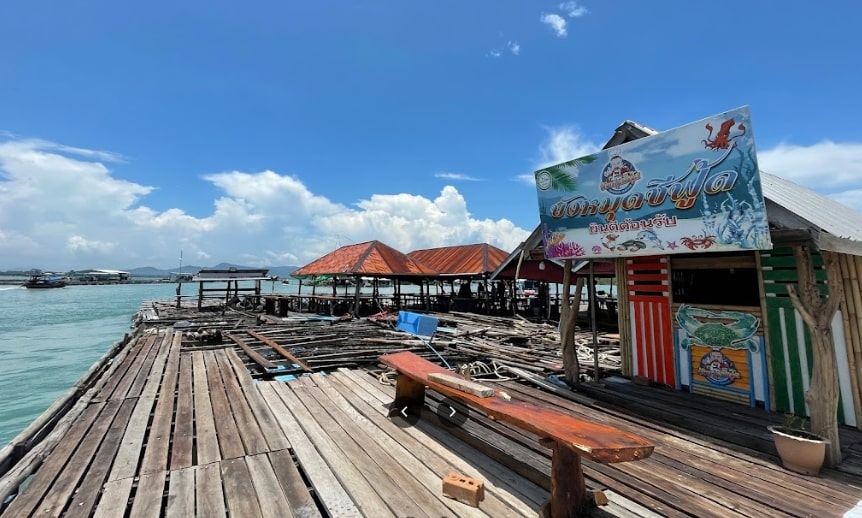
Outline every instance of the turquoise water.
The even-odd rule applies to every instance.
[[[130,322],[144,300],[173,298],[176,293],[176,284],[74,285],[58,289],[33,290],[15,286],[0,286],[0,448],[24,429],[69,388],[126,333],[131,331]],[[264,292],[296,290],[297,286],[265,283]],[[196,295],[197,284],[184,284],[183,295]]]
[[[67,390],[126,333],[131,332],[130,323],[144,301],[156,299],[167,300],[176,297],[176,283],[151,284],[98,285],[74,285],[58,289],[33,290],[17,286],[0,285],[0,448],[8,443],[40,415]],[[263,282],[262,293],[296,293],[300,286],[296,280],[287,285],[277,282]],[[182,285],[183,297],[197,297],[198,283],[187,283]],[[353,295],[355,287],[338,287],[338,293]],[[419,291],[417,286],[403,285],[402,292],[409,293]],[[315,289],[320,294],[331,294],[332,287],[322,286]],[[393,288],[380,288],[380,295],[391,295]],[[312,287],[303,284],[302,293],[311,293]],[[370,288],[363,288],[362,293],[370,293]]]
[[[0,448],[6,444],[23,430],[68,389],[126,333],[130,333],[132,317],[146,300],[175,298],[177,284],[165,284],[76,285],[58,289],[31,290],[16,286],[0,285]],[[289,286],[276,282],[263,282],[262,293],[296,293],[299,287],[295,280]],[[183,284],[183,296],[196,297],[198,284]],[[331,287],[317,287],[317,293],[331,293]],[[311,293],[311,287],[303,286],[302,293]],[[381,294],[391,293],[391,289],[381,289]],[[355,288],[349,287],[347,293],[353,294]],[[404,292],[410,292],[412,287],[405,287]],[[339,288],[339,293],[344,293],[344,288]]]

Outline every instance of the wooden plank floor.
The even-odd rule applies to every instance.
[[[41,465],[24,490],[4,509],[2,517],[37,516],[196,516],[273,517],[296,516],[534,516],[547,492],[463,444],[457,454],[438,444],[417,428],[404,430],[385,417],[388,394],[371,384],[365,387],[346,374],[305,378],[289,384],[253,381],[233,348],[182,351],[180,334],[164,331],[138,338],[75,424]],[[482,477],[487,483],[487,497],[479,510],[441,496],[442,478],[454,470]]]
[[[165,329],[134,339],[100,388],[89,395],[89,404],[43,462],[24,490],[3,510],[2,517],[37,516],[303,517],[324,516],[533,516],[548,497],[550,453],[538,444],[538,438],[459,407],[470,418],[454,427],[435,412],[442,399],[431,391],[422,419],[411,424],[385,417],[395,389],[362,370],[347,370],[307,376],[286,383],[253,381],[234,348],[183,349],[180,335]],[[643,461],[609,465],[584,462],[588,486],[605,491],[610,504],[593,510],[593,516],[647,517],[804,516],[842,516],[862,500],[862,479],[851,472],[830,470],[822,477],[806,477],[785,471],[769,456],[739,449],[724,441],[619,410],[607,404],[582,405],[523,384],[508,381],[502,385],[513,397],[533,400],[641,435],[657,444],[654,455]],[[442,478],[454,471],[485,481],[486,498],[477,509],[441,496]]]

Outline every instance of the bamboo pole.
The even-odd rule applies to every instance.
[[[631,377],[633,373],[632,364],[632,342],[630,330],[630,311],[628,297],[628,280],[626,259],[618,257],[615,261],[615,265],[617,281],[617,297],[618,303],[617,307],[619,324],[618,328],[620,340],[620,350],[622,361],[621,367],[623,376]]]
[[[841,272],[841,278],[844,285],[844,292],[845,296],[840,308],[842,312],[842,322],[844,331],[845,345],[850,375],[851,389],[857,428],[862,424],[862,409],[859,390],[858,368],[854,352],[854,343],[859,340],[858,329],[853,324],[856,320],[857,309],[853,300],[854,287],[849,277],[849,273],[852,266],[853,257],[846,254],[839,254],[839,265]]]
[[[772,343],[769,328],[766,293],[760,251],[755,251],[757,279],[758,278],[761,318],[761,323],[764,339],[764,354],[766,358],[767,372],[766,371],[768,387],[774,387],[774,379],[772,365]],[[769,401],[769,408],[776,408],[775,394],[775,390],[767,390]]]
[[[862,257],[847,255],[846,262],[848,277],[844,284],[849,286],[850,290],[846,292],[845,297],[846,301],[853,311],[847,318],[851,331],[850,347],[847,355],[852,357],[851,366],[856,366],[851,372],[851,378],[857,382],[854,397],[854,406],[857,410],[857,428],[862,429],[862,394],[862,283]]]

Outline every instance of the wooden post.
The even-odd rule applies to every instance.
[[[632,376],[633,372],[632,363],[632,340],[630,332],[630,319],[628,298],[627,267],[626,258],[617,258],[615,262],[616,275],[617,279],[617,293],[618,329],[620,340],[620,350],[622,361],[622,372],[623,376]]]
[[[822,298],[813,270],[809,247],[805,246],[798,246],[793,249],[798,272],[798,291],[791,283],[787,287],[793,305],[810,329],[813,357],[810,387],[805,396],[811,416],[811,431],[829,440],[825,465],[832,468],[841,462],[841,454],[837,418],[837,410],[839,395],[837,365],[831,321],[837,310],[844,294],[843,284],[840,280],[840,269],[837,264],[837,253],[822,251],[827,274],[829,293],[828,298]]]
[[[585,516],[592,504],[592,500],[586,489],[583,471],[580,457],[571,445],[547,438],[540,441],[543,445],[553,448],[552,459],[550,493],[550,500],[543,506],[542,515],[548,518],[575,518],[579,516]]]
[[[389,409],[389,417],[397,416],[399,414],[405,414],[415,416],[421,416],[421,411],[424,405],[425,389],[425,385],[412,379],[404,374],[398,373],[396,384],[396,393],[395,398]]]
[[[572,271],[572,260],[567,258],[564,262],[563,291],[563,298],[560,304],[560,328],[561,350],[563,361],[565,382],[571,386],[579,383],[580,368],[575,341],[575,335],[578,311],[580,303],[580,289],[576,291],[576,299],[572,302],[569,296]],[[579,276],[578,284],[580,288],[582,277]]]

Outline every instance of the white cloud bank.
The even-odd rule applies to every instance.
[[[377,239],[404,251],[450,245],[487,242],[506,250],[514,249],[529,233],[507,220],[475,219],[470,213],[465,199],[453,186],[445,186],[434,200],[411,194],[374,195],[349,207],[310,192],[298,177],[268,171],[254,173],[235,171],[208,175],[203,178],[222,193],[213,203],[213,212],[205,217],[195,217],[178,208],[158,211],[146,206],[146,198],[155,188],[115,178],[105,163],[120,160],[117,155],[64,146],[34,139],[0,141],[0,269],[41,268],[56,270],[95,268],[176,267],[182,248],[186,264],[213,265],[223,261],[252,266],[302,265],[342,245]]]
[[[532,229],[523,229],[506,219],[475,219],[468,209],[468,202],[454,186],[445,186],[434,200],[414,194],[376,194],[346,206],[310,191],[298,177],[270,171],[255,172],[231,171],[204,176],[220,193],[209,216],[195,217],[176,207],[161,212],[146,206],[147,197],[156,188],[116,178],[107,164],[123,160],[117,154],[64,146],[40,140],[10,137],[0,143],[0,269],[39,268],[62,270],[86,268],[176,267],[182,248],[185,264],[213,265],[223,261],[255,266],[302,265],[344,244],[378,239],[403,251],[486,241],[505,250],[513,250]],[[862,143],[825,141],[810,145],[783,144],[759,152],[760,168],[814,189],[862,212]],[[587,140],[574,126],[550,127],[533,160],[534,169],[596,152],[601,145]],[[439,177],[462,181],[478,180],[464,173],[438,173]],[[534,188],[532,173],[520,177],[525,188]]]

